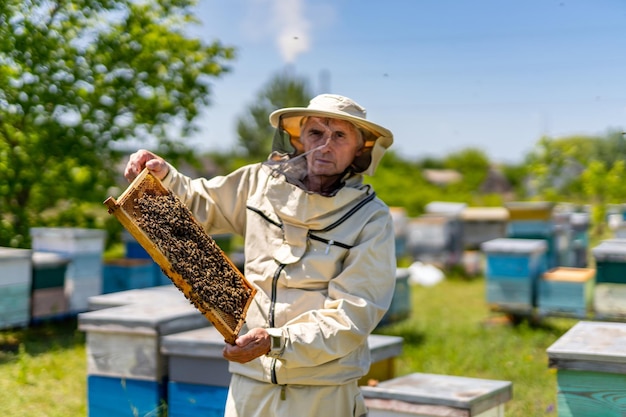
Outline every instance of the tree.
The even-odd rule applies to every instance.
[[[103,201],[118,172],[119,153],[115,144],[131,139],[141,142],[156,140],[158,151],[168,156],[188,151],[177,138],[193,132],[196,116],[210,103],[210,79],[229,71],[226,62],[234,58],[234,49],[215,42],[207,45],[184,34],[185,25],[194,21],[190,11],[196,0],[148,0],[141,2],[130,0],[3,0],[0,6],[0,208],[0,245],[29,247],[29,227],[43,223],[41,211],[59,207],[61,201],[79,217],[79,203],[86,201]],[[76,216],[65,217],[77,222]]]
[[[578,136],[573,136],[555,139],[547,137],[543,137],[528,156],[526,161],[531,178],[531,192],[540,195],[549,200],[560,198],[565,195],[580,197],[584,195],[580,178],[580,174],[587,168],[592,161],[598,161],[605,165],[610,170],[616,162],[623,160],[626,155],[626,148],[622,135],[615,132],[609,132],[606,137]]]
[[[455,170],[461,173],[463,176],[462,188],[469,192],[477,192],[487,177],[490,166],[490,162],[488,157],[483,150],[473,148],[467,148],[448,155],[443,162],[446,168]]]
[[[250,160],[265,160],[270,153],[275,129],[269,124],[269,115],[277,108],[306,106],[312,97],[307,79],[285,72],[275,75],[266,83],[258,94],[254,103],[249,106],[245,114],[239,117],[237,122],[238,144]]]

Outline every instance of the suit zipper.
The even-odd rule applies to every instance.
[[[269,322],[269,327],[271,328],[275,327],[275,307],[277,296],[277,284],[280,274],[285,267],[285,264],[279,264],[273,276],[272,284],[271,301],[268,320]],[[271,380],[273,384],[278,384],[276,373],[276,358],[273,358],[271,364]],[[284,386],[281,395],[281,399],[284,395]]]

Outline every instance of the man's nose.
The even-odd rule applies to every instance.
[[[320,144],[319,150],[322,151],[329,151],[331,146],[332,141],[331,140],[332,138],[330,134],[326,134],[325,137],[324,143],[321,145]]]

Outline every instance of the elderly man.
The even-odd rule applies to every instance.
[[[313,98],[307,108],[282,108],[271,114],[270,121],[277,129],[273,151],[267,161],[243,167],[226,176],[192,179],[183,175],[157,155],[143,149],[131,155],[124,175],[131,181],[145,166],[182,200],[209,234],[233,233],[244,236],[245,276],[258,290],[248,311],[246,323],[234,345],[225,345],[223,354],[230,362],[232,376],[226,407],[226,416],[364,416],[367,412],[357,381],[368,372],[370,362],[367,338],[389,308],[394,290],[396,265],[392,219],[388,208],[363,181],[363,174],[372,175],[380,159],[394,139],[389,130],[366,119],[366,110],[348,97],[324,94]]]

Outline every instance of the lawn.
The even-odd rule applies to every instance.
[[[556,416],[556,373],[547,367],[546,349],[577,321],[570,319],[552,318],[532,326],[524,322],[515,326],[501,320],[502,316],[490,312],[484,300],[484,279],[465,280],[450,279],[432,287],[411,286],[412,311],[409,319],[378,329],[378,333],[397,335],[404,337],[403,353],[396,363],[398,375],[416,372],[435,373],[511,381],[513,385],[513,398],[505,407],[507,417]],[[0,409],[3,417],[69,417],[86,415],[86,368],[85,335],[77,329],[75,318],[64,321],[34,326],[27,329],[0,331]]]

